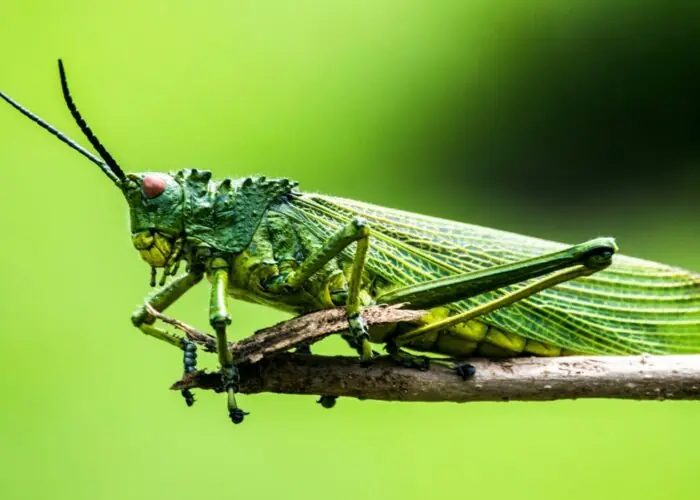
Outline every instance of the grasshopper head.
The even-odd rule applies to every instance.
[[[148,172],[136,174],[128,174],[120,186],[129,205],[132,237],[132,242],[144,260],[153,268],[171,268],[179,257],[184,231],[183,204],[183,189],[171,176],[162,173]]]
[[[74,119],[99,156],[87,150],[54,127],[1,92],[0,97],[33,121],[97,165],[106,175],[124,194],[130,207],[131,217],[132,240],[144,260],[152,266],[152,284],[154,284],[155,267],[165,268],[163,279],[174,272],[183,247],[183,191],[179,184],[169,175],[157,173],[147,173],[126,175],[116,161],[102,145],[81,116],[70,94],[63,65],[59,59],[59,73],[64,99]]]

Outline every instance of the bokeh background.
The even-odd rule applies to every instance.
[[[689,1],[398,1],[382,0],[226,1],[128,0],[117,2],[5,0],[0,19],[0,88],[84,143],[61,100],[55,60],[63,56],[78,106],[111,152],[127,171],[206,167],[222,177],[261,173],[297,179],[302,188],[573,243],[603,234],[616,236],[624,253],[700,270],[698,174],[700,163],[698,78],[700,3]],[[0,106],[0,319],[0,492],[7,499],[376,498],[688,499],[699,498],[700,405],[692,402],[579,401],[546,403],[406,404],[342,400],[334,411],[324,411],[309,397],[266,395],[240,397],[251,416],[235,429],[226,418],[223,398],[207,392],[192,409],[166,388],[180,373],[179,354],[132,329],[128,315],[148,291],[148,268],[131,248],[125,202],[98,169],[4,104]],[[287,316],[261,307],[234,303],[234,332],[241,336]],[[207,287],[198,288],[171,310],[182,319],[205,327]]]

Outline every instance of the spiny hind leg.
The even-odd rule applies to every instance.
[[[431,321],[400,334],[392,339],[397,347],[415,345],[431,335],[484,315],[501,308],[516,303],[533,295],[561,283],[592,274],[598,270],[589,268],[584,265],[578,265],[571,268],[557,271],[526,286],[479,305],[469,310],[435,321]],[[519,348],[513,349],[510,344],[508,349],[517,352],[521,352],[525,343],[525,339],[517,335],[513,337],[521,344]],[[462,377],[471,373],[471,369],[460,368],[459,372]],[[607,259],[607,265],[613,253],[607,252],[601,258]],[[497,331],[503,336],[508,336],[503,332]],[[498,346],[501,342],[493,342]]]
[[[149,313],[145,304],[147,304],[158,312],[162,312],[176,301],[203,278],[203,273],[191,272],[177,278],[161,289],[157,290],[147,297],[146,301],[131,316],[132,324],[145,334],[158,339],[183,350],[183,372],[187,373],[196,370],[196,346],[189,341],[154,325],[156,318]],[[187,405],[191,407],[194,402],[194,396],[188,388],[180,392]]]

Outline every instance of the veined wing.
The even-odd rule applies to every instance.
[[[644,353],[659,354],[700,352],[700,275],[654,262],[616,255],[610,267],[591,276],[564,283],[480,318],[485,323],[539,341],[582,353],[601,354],[625,354]],[[314,194],[303,194],[292,200],[290,214],[304,224],[306,228],[324,240],[353,218],[361,217],[368,221],[372,232],[366,268],[395,286],[404,286],[517,261],[553,252],[567,247],[567,245],[511,233],[387,208],[346,199]],[[449,307],[456,312],[470,309],[526,285],[522,283],[453,303]]]

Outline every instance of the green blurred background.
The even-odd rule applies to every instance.
[[[267,1],[5,1],[0,19],[0,88],[82,142],[61,98],[55,59],[63,56],[76,101],[93,129],[127,171],[164,170],[193,166],[214,170],[219,177],[262,174],[295,178],[302,188],[573,243],[604,234],[615,235],[624,253],[700,270],[698,217],[699,115],[697,64],[700,13],[697,2],[639,1]],[[342,400],[334,411],[324,411],[309,397],[262,395],[240,398],[251,416],[235,429],[226,418],[223,398],[207,392],[191,410],[167,387],[179,374],[181,360],[174,351],[134,331],[129,314],[148,291],[148,268],[131,248],[125,202],[96,168],[4,104],[0,108],[1,315],[0,372],[0,488],[3,498],[101,499],[208,498],[572,498],[698,499],[697,460],[700,455],[700,404],[689,402],[582,401],[526,404],[398,404]],[[242,335],[287,317],[268,309],[235,302],[233,331]],[[171,309],[182,320],[206,326],[206,287],[201,287]]]

